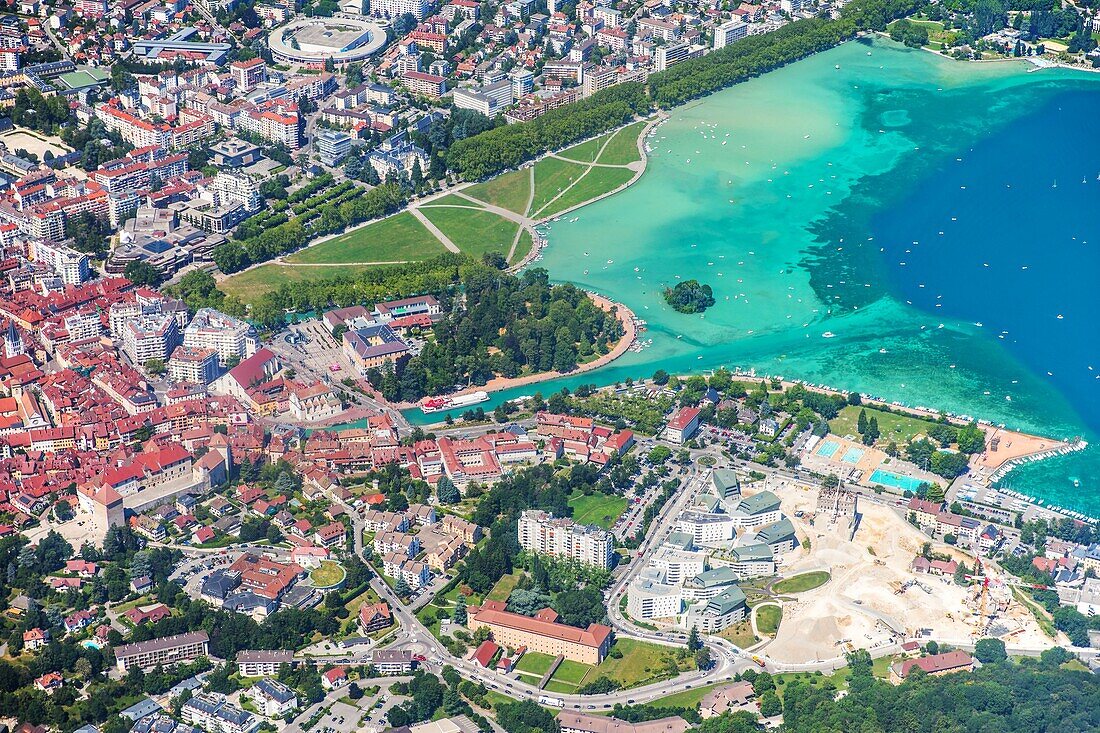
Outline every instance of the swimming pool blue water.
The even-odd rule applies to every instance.
[[[848,449],[843,456],[841,460],[846,463],[856,465],[864,455],[864,451],[861,449],[852,447]]]
[[[827,441],[829,440],[823,442],[816,452],[820,456],[827,458],[831,458],[836,453],[840,446],[840,444],[834,441]]]
[[[102,645],[90,639],[81,642],[82,646],[89,649],[95,649],[97,650],[102,649]]]
[[[920,486],[924,482],[913,477],[903,476],[878,469],[877,468],[871,475],[869,481],[872,483],[877,483],[886,486],[915,492]]]

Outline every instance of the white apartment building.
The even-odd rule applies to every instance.
[[[156,313],[141,316],[127,321],[122,330],[122,350],[127,354],[134,365],[140,367],[153,358],[167,362],[172,351],[179,341],[179,334],[175,319],[170,314]]]
[[[183,345],[191,348],[212,350],[217,352],[220,365],[226,367],[232,357],[241,362],[255,354],[259,346],[259,340],[254,328],[250,324],[211,308],[201,308],[183,331]]]
[[[748,36],[748,26],[745,22],[735,19],[719,25],[715,30],[713,42],[713,49],[719,49]]]
[[[298,708],[298,699],[296,693],[290,688],[284,684],[272,679],[262,679],[248,689],[247,695],[261,715],[270,718],[279,718]]]
[[[666,545],[659,548],[649,563],[660,572],[664,582],[677,584],[694,577],[706,569],[706,554],[701,552],[680,550]]]
[[[430,10],[431,4],[428,0],[369,0],[369,13],[374,16],[394,19],[406,13],[413,15],[418,22],[424,20]]]
[[[99,337],[102,327],[100,316],[95,310],[73,313],[63,319],[64,326],[69,335],[69,342],[79,341]]]
[[[556,519],[545,511],[527,510],[521,515],[518,526],[519,545],[529,551],[550,556],[573,559],[583,563],[610,568],[613,545],[611,534],[593,525],[580,525],[567,518]]]
[[[70,285],[78,285],[90,278],[90,272],[89,261],[87,255],[57,242],[41,240],[32,240],[30,244],[30,256],[34,261],[42,263],[57,273],[63,282]]]
[[[260,721],[255,716],[228,703],[224,695],[208,692],[203,692],[194,696],[182,705],[180,712],[185,723],[203,728],[210,733],[250,733],[259,727]]]
[[[217,206],[229,206],[240,203],[250,213],[258,212],[262,208],[264,199],[259,190],[259,183],[252,177],[244,173],[223,171],[218,173],[207,186],[207,190],[214,194],[215,199],[213,203]]]
[[[170,379],[175,382],[184,382],[194,384],[208,384],[218,377],[218,353],[212,349],[194,348],[180,345],[174,350],[168,363],[168,374]]]
[[[677,519],[677,531],[685,533],[692,536],[694,544],[698,546],[720,546],[732,540],[735,535],[735,521],[731,516],[694,510],[685,510]]]
[[[654,56],[655,70],[659,72],[664,71],[669,67],[690,57],[690,50],[689,45],[685,42],[678,42],[663,46],[659,46],[656,50]]]
[[[507,79],[473,89],[457,88],[453,91],[453,98],[456,108],[475,110],[488,117],[492,118],[513,102],[513,88],[512,81]]]

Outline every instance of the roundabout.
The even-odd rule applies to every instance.
[[[387,34],[384,28],[376,22],[362,19],[314,17],[300,19],[273,31],[268,38],[268,44],[273,56],[277,61],[298,64],[322,64],[329,59],[337,66],[363,60],[382,49],[387,41]]]

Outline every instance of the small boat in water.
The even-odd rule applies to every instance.
[[[822,334],[822,338],[830,339],[835,337],[834,333],[830,331],[827,331]]]

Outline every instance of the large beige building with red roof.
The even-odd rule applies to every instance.
[[[611,627],[599,624],[590,624],[585,630],[558,622],[558,614],[548,607],[540,611],[533,618],[506,611],[506,604],[498,601],[486,601],[480,608],[470,606],[467,625],[471,632],[483,627],[490,629],[494,642],[509,647],[527,646],[528,650],[556,656],[560,654],[568,659],[586,664],[598,665],[607,654],[612,640]]]

